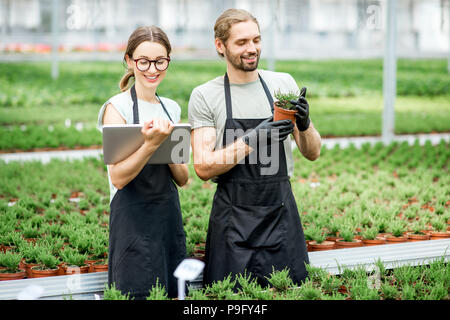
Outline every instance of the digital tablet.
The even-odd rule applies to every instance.
[[[144,142],[144,138],[141,132],[142,124],[124,124],[120,125],[103,125],[103,154],[105,164],[115,164],[125,159],[135,152]],[[153,164],[169,164],[173,163],[177,164],[184,163],[188,163],[190,159],[190,140],[191,124],[174,124],[174,128],[171,133],[149,159],[148,163]]]

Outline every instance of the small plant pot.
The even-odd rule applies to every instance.
[[[81,274],[88,273],[89,271],[89,266],[87,265],[79,267],[77,266],[65,266],[64,269],[65,275],[77,274]]]
[[[59,274],[59,267],[58,267],[54,269],[49,269],[39,270],[39,266],[37,265],[30,268],[30,278],[37,278],[54,276],[58,276]]]
[[[340,240],[336,241],[336,249],[351,248],[355,247],[359,247],[363,246],[363,244],[362,240],[356,239],[350,242],[348,241]]]
[[[310,245],[310,243],[314,241],[312,240],[305,240],[308,252],[312,251],[311,250]]]
[[[24,269],[19,269],[18,272],[12,273],[4,272],[0,272],[0,281],[4,281],[13,280],[23,279],[26,277],[26,273]]]
[[[93,264],[92,266],[94,271],[92,272],[101,272],[108,271],[108,264]]]
[[[318,243],[315,241],[311,241],[309,245],[310,249],[310,251],[320,251],[331,250],[335,248],[335,242],[331,241],[324,241],[320,243]]]
[[[343,238],[338,236],[328,236],[327,238],[326,236],[326,241],[331,241],[335,242],[341,240],[343,240]]]
[[[430,234],[420,234],[408,233],[407,235],[409,243],[410,242],[414,242],[419,241],[430,240]]]
[[[387,243],[397,243],[408,242],[408,238],[405,236],[396,237],[392,235],[388,236],[386,238]]]
[[[381,237],[378,237],[374,239],[362,239],[363,245],[366,246],[372,246],[386,244],[386,239]]]
[[[40,265],[37,263],[29,263],[23,262],[23,269],[24,269],[26,273],[26,277],[29,278],[31,278],[32,277],[31,270],[32,267]]]
[[[450,238],[450,231],[442,232],[438,232],[432,231],[431,233],[430,231],[431,240],[436,240],[441,239]]]
[[[86,260],[85,262],[87,266],[88,264],[88,273],[94,272],[94,270],[93,265],[98,261],[100,260]]]
[[[289,110],[278,107],[276,103],[274,103],[274,116],[273,120],[274,122],[280,120],[291,120],[295,126],[295,113],[298,111],[294,110]]]

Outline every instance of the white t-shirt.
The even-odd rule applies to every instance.
[[[216,131],[216,150],[222,148],[223,137],[227,115],[224,91],[224,77],[220,76],[195,88],[191,95],[188,107],[188,113],[189,121],[193,129],[204,127],[215,127]],[[242,84],[236,84],[230,83],[230,86],[233,118],[246,119],[252,119],[267,118],[272,115],[271,107],[268,100],[261,83],[259,79],[258,80]],[[264,70],[257,71],[265,82],[275,102],[274,95],[276,91],[281,90],[281,92],[300,92],[297,84],[293,77],[287,73],[275,72]],[[288,175],[292,178],[294,169],[294,164],[292,150],[292,140],[290,135],[284,142],[284,145]]]
[[[127,124],[133,124],[133,102],[129,92],[122,92],[112,97],[102,105],[99,111],[98,116],[97,129],[102,132],[103,123],[102,122],[105,109],[110,102],[125,120]],[[163,109],[161,103],[155,104],[138,99],[139,123],[141,124],[152,119],[160,118],[170,120]],[[177,123],[180,121],[181,113],[181,109],[177,102],[171,99],[163,97],[160,97],[167,111],[174,122]],[[110,202],[111,202],[118,189],[112,184],[109,171],[108,169],[108,176],[110,191]]]

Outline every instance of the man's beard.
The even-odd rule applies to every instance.
[[[247,72],[253,71],[257,69],[259,63],[260,53],[259,51],[255,54],[244,56],[233,55],[229,52],[227,48],[225,48],[226,56],[228,61],[232,64],[234,68]],[[253,58],[251,57],[256,57],[256,61],[255,62],[250,64],[246,64],[243,60],[243,58]]]

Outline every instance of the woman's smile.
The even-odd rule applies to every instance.
[[[148,82],[153,83],[157,81],[158,81],[159,75],[159,74],[157,75],[151,75],[153,76],[148,75],[144,75],[145,78]]]

